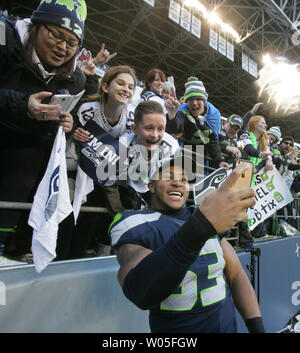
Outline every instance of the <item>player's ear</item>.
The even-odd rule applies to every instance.
[[[151,194],[155,193],[154,192],[154,182],[152,179],[148,184],[148,188]]]

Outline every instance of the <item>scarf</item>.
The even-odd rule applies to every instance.
[[[252,144],[255,149],[257,149],[257,143],[255,135],[251,132],[249,132],[250,139]],[[255,168],[262,160],[261,158],[254,157],[250,157],[250,160],[253,164]]]

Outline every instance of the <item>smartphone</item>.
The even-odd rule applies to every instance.
[[[60,106],[62,111],[68,111],[70,104],[72,101],[73,100],[71,95],[65,94],[59,94],[53,96],[50,102],[50,104],[60,104]]]
[[[251,187],[252,182],[253,170],[253,164],[252,162],[248,160],[239,159],[235,161],[234,167],[235,169],[238,165],[242,165],[246,164],[249,165],[249,168],[244,171],[239,177],[235,183],[233,187],[234,189],[238,190],[243,189],[249,187]]]

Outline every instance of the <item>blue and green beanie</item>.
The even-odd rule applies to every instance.
[[[78,38],[81,45],[84,37],[84,23],[87,16],[87,9],[86,5],[85,0],[42,0],[40,4],[36,10],[32,13],[31,19],[32,23],[51,24],[55,25],[60,26],[70,31],[75,34]]]
[[[270,128],[267,132],[268,135],[272,135],[273,136],[276,138],[276,143],[278,143],[280,141],[281,137],[281,131],[279,126],[274,126]]]
[[[189,77],[187,82],[185,83],[185,87],[184,102],[186,102],[189,98],[196,97],[200,98],[201,99],[205,102],[207,101],[208,97],[208,95],[205,89],[203,82],[201,81],[196,77]]]

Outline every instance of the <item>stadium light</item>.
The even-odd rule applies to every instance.
[[[185,5],[192,7],[194,7],[199,11],[200,11],[205,18],[207,18],[208,14],[208,11],[203,4],[202,4],[197,0],[186,0],[185,3]]]
[[[193,7],[199,11],[205,19],[207,19],[209,23],[214,24],[212,25],[216,24],[221,27],[223,31],[229,34],[238,42],[240,41],[240,37],[238,33],[228,24],[223,22],[221,18],[220,18],[214,10],[210,12],[206,9],[204,5],[202,4],[197,0],[185,0],[185,5],[188,6]]]
[[[209,22],[209,23],[213,24],[217,24],[221,26],[223,25],[223,22],[215,12],[211,12],[210,14],[209,12],[208,18],[207,18]]]
[[[259,79],[256,81],[259,88],[259,96],[263,93],[268,97],[268,103],[272,103],[276,112],[280,110],[284,113],[291,112],[299,110],[300,96],[300,79],[299,64],[291,64],[286,57],[278,56],[272,59],[269,53],[262,57],[263,66],[259,73]]]

